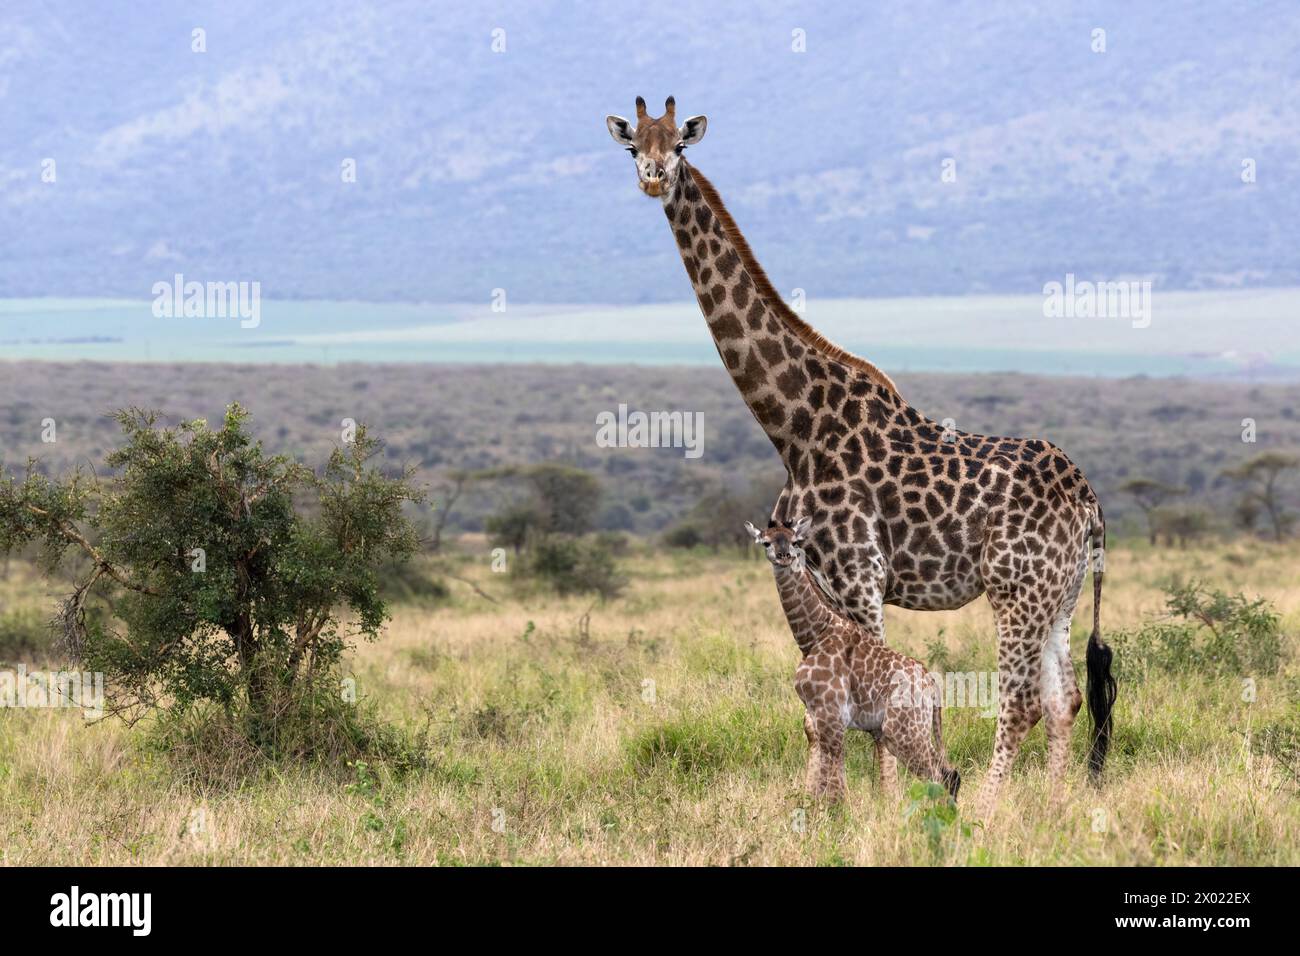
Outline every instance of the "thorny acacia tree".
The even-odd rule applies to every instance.
[[[1139,477],[1125,481],[1119,489],[1132,495],[1143,512],[1147,523],[1149,542],[1154,547],[1158,542],[1158,513],[1170,499],[1186,494],[1185,488],[1149,478]]]
[[[318,473],[282,455],[270,456],[247,434],[247,412],[232,404],[218,430],[197,419],[174,428],[159,427],[155,415],[134,408],[116,414],[126,442],[105,460],[118,476],[104,483],[79,471],[59,481],[46,478],[29,463],[25,480],[0,480],[0,552],[38,541],[51,572],[70,549],[81,552],[87,565],[57,617],[64,647],[73,659],[106,675],[113,712],[132,719],[165,702],[184,707],[200,699],[249,708],[255,737],[278,692],[330,674],[351,636],[376,637],[387,615],[378,591],[378,569],[386,562],[408,558],[420,545],[403,506],[424,496],[412,486],[410,470],[388,478],[371,461],[382,446],[358,427],[354,441],[336,449]]]
[[[1252,528],[1261,511],[1267,516],[1274,539],[1280,543],[1296,523],[1296,515],[1286,507],[1284,479],[1290,472],[1300,468],[1300,457],[1274,451],[1264,452],[1237,466],[1223,471],[1224,476],[1237,482],[1242,487],[1242,496],[1238,508],[1238,512],[1248,530]]]

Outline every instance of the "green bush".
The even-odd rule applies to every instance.
[[[614,558],[626,557],[631,551],[631,541],[628,535],[620,531],[600,531],[594,537],[595,543],[606,550]]]
[[[408,732],[381,719],[370,701],[348,702],[339,683],[332,686],[320,681],[288,688],[277,688],[270,703],[254,712],[244,701],[227,708],[203,701],[181,709],[160,711],[149,727],[146,743],[183,785],[204,789],[238,786],[258,773],[273,773],[281,764],[303,764],[337,776],[345,776],[354,761],[363,760],[383,766],[398,776],[427,765],[427,735]]]
[[[1292,713],[1283,718],[1258,728],[1251,741],[1253,752],[1272,758],[1283,782],[1293,791],[1300,792],[1300,714]]]
[[[8,611],[0,615],[0,660],[33,660],[47,657],[52,649],[54,635],[50,622],[34,609],[27,608]]]
[[[538,510],[529,504],[511,507],[487,518],[483,524],[493,546],[508,547],[518,554],[523,550],[529,538],[542,523],[542,518]]]
[[[699,528],[693,524],[679,524],[663,534],[663,541],[666,546],[673,548],[689,549],[694,548],[703,543],[703,536]]]
[[[420,541],[406,514],[406,506],[424,499],[407,470],[392,474],[380,464],[381,444],[360,426],[316,471],[284,455],[269,455],[250,433],[247,412],[231,404],[219,428],[200,419],[164,428],[155,414],[133,409],[116,414],[125,442],[104,460],[117,473],[112,483],[92,480],[81,469],[54,480],[31,463],[23,480],[0,475],[0,553],[39,543],[47,567],[53,570],[70,550],[80,556],[83,570],[59,612],[61,646],[87,670],[105,673],[111,712],[129,718],[207,701],[228,712],[264,713],[269,734],[281,696],[316,681],[335,687],[342,654],[355,638],[377,639],[389,612],[380,591],[381,572],[417,552]],[[258,721],[243,722],[255,747],[275,742],[258,738]]]
[[[445,582],[437,578],[421,562],[393,560],[379,569],[379,595],[385,602],[396,603],[436,604],[450,598],[450,590]]]
[[[527,555],[525,567],[526,573],[546,582],[562,595],[588,593],[595,593],[604,601],[618,596],[626,586],[626,577],[618,570],[616,561],[607,544],[599,540],[577,538],[563,535],[549,535],[536,540]]]
[[[1269,675],[1277,673],[1282,659],[1282,638],[1279,616],[1266,599],[1250,600],[1240,593],[1231,595],[1193,583],[1166,587],[1168,618],[1146,624],[1137,631],[1116,633],[1110,640],[1115,649],[1115,658],[1123,676],[1136,677],[1151,669],[1171,673],[1201,673],[1214,676],[1235,675]]]

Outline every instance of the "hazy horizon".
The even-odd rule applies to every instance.
[[[389,303],[270,299],[260,302],[255,326],[243,328],[239,317],[158,317],[150,300],[0,299],[0,357],[11,359],[294,363],[559,363],[677,365],[715,364],[718,356],[695,301],[647,305],[506,303],[500,312],[490,303]],[[1047,317],[1044,295],[807,299],[802,314],[832,340],[895,371],[1003,372],[1118,377],[1141,375],[1265,381],[1300,380],[1300,345],[1293,333],[1294,317],[1300,313],[1300,288],[1153,293],[1146,317]]]

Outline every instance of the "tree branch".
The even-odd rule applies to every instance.
[[[469,579],[458,575],[444,569],[441,573],[450,578],[468,586],[477,594],[486,600],[494,604],[499,604],[498,600],[480,588],[476,583]]]
[[[66,540],[79,546],[91,557],[97,568],[106,573],[124,587],[137,592],[158,597],[158,592],[152,588],[132,582],[118,569],[111,564],[81,533],[58,517],[51,514],[47,511],[29,503],[27,507],[31,512],[54,522],[55,529]]]

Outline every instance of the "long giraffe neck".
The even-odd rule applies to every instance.
[[[774,574],[782,606],[795,639],[802,653],[806,656],[827,633],[834,628],[839,620],[817,587],[810,571],[799,561],[796,565],[787,567],[773,565]]]
[[[898,396],[891,380],[875,366],[830,343],[789,308],[768,279],[711,183],[697,170],[682,161],[676,189],[664,206],[688,275],[725,366],[750,409],[794,474],[807,449],[825,436],[816,433],[816,414],[824,407],[848,419],[844,406],[855,398]]]

